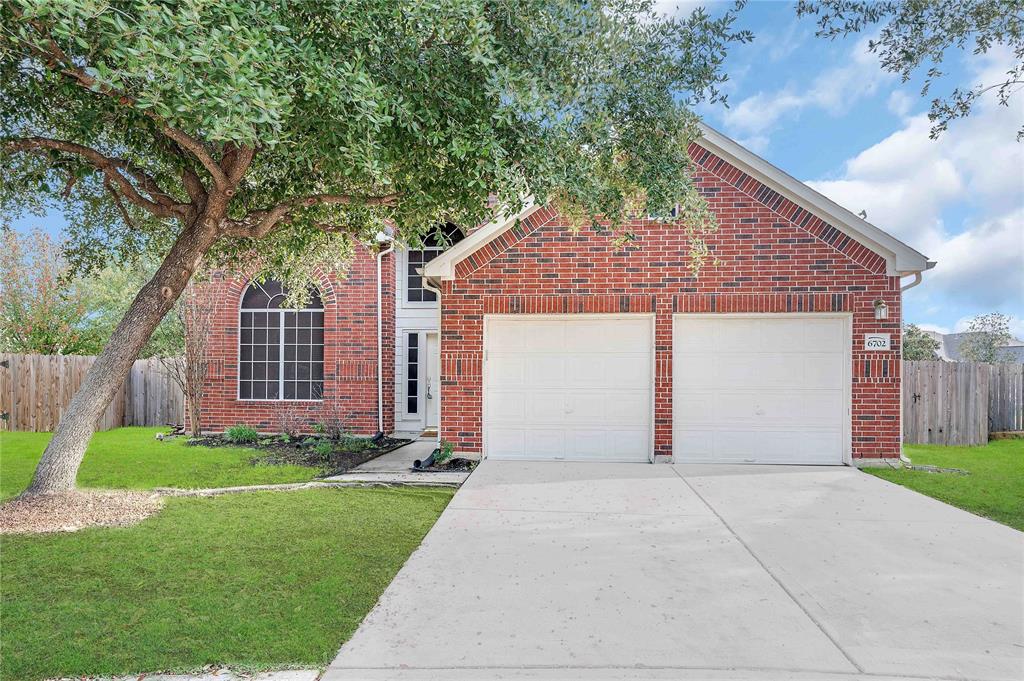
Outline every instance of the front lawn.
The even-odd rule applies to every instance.
[[[311,480],[321,469],[295,465],[253,465],[249,462],[260,453],[250,449],[218,447],[214,448],[187,446],[183,437],[165,441],[155,440],[155,434],[168,429],[129,427],[95,433],[91,442],[77,478],[79,487],[144,489],[156,487],[179,487],[196,488],[295,482]],[[28,486],[37,463],[50,438],[50,433],[0,432],[0,498],[7,498],[19,493]]]
[[[878,468],[865,469],[870,473],[953,505],[1024,531],[1024,440],[999,440],[977,447],[951,447],[931,445],[905,445],[905,451],[915,465],[931,465],[946,468],[956,468],[967,471],[970,475]]]
[[[452,490],[347,488],[234,494],[210,498],[170,498],[164,511],[134,527],[93,529],[67,534],[3,537],[0,558],[0,609],[3,613],[1,679],[13,681],[159,671],[191,671],[210,664],[252,669],[325,665],[354,630],[447,504]],[[116,476],[100,477],[96,456],[89,482],[123,480]]]

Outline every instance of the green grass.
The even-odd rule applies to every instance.
[[[295,482],[312,479],[320,469],[290,465],[250,465],[250,459],[259,454],[256,450],[241,448],[211,448],[186,446],[184,437],[162,442],[155,439],[155,434],[166,429],[131,427],[95,433],[76,479],[80,487],[145,489],[155,487],[182,487],[193,488]],[[36,465],[50,438],[50,433],[2,432],[0,436],[0,499],[17,495],[29,484]]]
[[[94,529],[69,534],[3,537],[0,558],[0,603],[3,619],[0,678],[9,681],[160,671],[192,671],[209,664],[255,669],[326,665],[351,634],[447,504],[453,492],[439,489],[344,489],[234,494],[211,498],[170,498],[164,511],[134,527]]]
[[[971,512],[1024,531],[1024,440],[1000,440],[978,447],[952,447],[929,445],[905,445],[905,451],[914,463],[966,470],[969,475],[877,468],[864,469],[872,474]]]

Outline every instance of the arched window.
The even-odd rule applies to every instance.
[[[240,314],[239,377],[239,398],[245,400],[320,400],[323,394],[324,325],[323,303],[318,291],[311,289],[306,307],[300,310],[282,309],[281,306],[288,292],[278,281],[252,282],[243,295]]]

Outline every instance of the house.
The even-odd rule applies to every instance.
[[[959,350],[961,345],[973,332],[967,332],[944,334],[938,332],[925,330],[924,333],[938,342],[939,346],[936,350],[936,354],[939,360],[955,362],[966,361]],[[1002,346],[1001,352],[1007,361],[1020,363],[1024,363],[1024,342],[1013,337],[1006,345]]]
[[[717,259],[692,276],[686,239],[675,226],[638,218],[627,226],[640,239],[623,247],[608,232],[573,231],[553,207],[532,205],[517,215],[503,215],[467,234],[451,226],[452,246],[446,249],[363,248],[345,273],[322,272],[319,294],[305,311],[280,311],[280,291],[272,281],[256,288],[243,279],[221,276],[211,288],[216,320],[203,414],[206,430],[218,431],[240,422],[274,432],[283,418],[302,418],[312,423],[334,414],[356,433],[390,432],[435,433],[461,452],[506,459],[847,464],[897,458],[900,453],[900,367],[901,291],[920,282],[922,272],[934,265],[921,254],[814,191],[708,127],[691,147],[697,185],[718,217],[720,229],[705,239]]]

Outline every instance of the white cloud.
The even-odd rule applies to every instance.
[[[841,115],[850,109],[858,100],[875,92],[880,85],[894,77],[879,68],[876,57],[867,51],[867,37],[856,42],[849,54],[845,64],[821,72],[807,88],[791,84],[780,90],[772,92],[760,92],[739,102],[736,106],[726,111],[723,116],[727,130],[736,137],[754,137],[763,136],[774,128],[780,119],[786,116],[798,115],[803,109],[820,109],[832,115]]]
[[[887,107],[891,112],[900,117],[905,117],[913,107],[915,100],[913,96],[902,90],[893,90],[888,98]]]
[[[853,211],[867,210],[868,220],[939,262],[936,268],[925,274],[925,282],[907,293],[908,306],[929,311],[952,302],[981,314],[1007,306],[1018,309],[1024,299],[1024,146],[1016,142],[1016,131],[1024,115],[1024,100],[1011,101],[1011,107],[998,106],[991,97],[980,103],[969,118],[954,122],[938,140],[929,139],[930,123],[924,114],[904,119],[904,127],[848,160],[839,178],[807,182],[811,186]],[[988,62],[996,56],[980,61],[975,78],[984,71],[1000,71]],[[958,216],[948,225],[942,216],[956,210]]]

